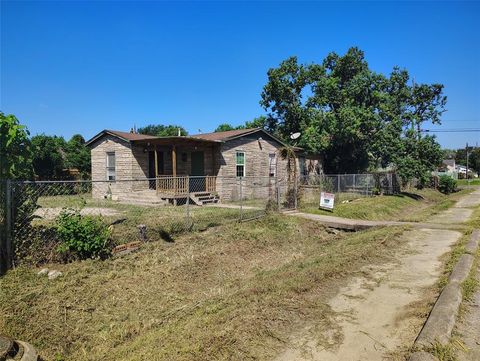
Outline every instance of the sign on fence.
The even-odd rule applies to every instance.
[[[320,208],[324,208],[328,209],[333,210],[334,206],[334,199],[335,197],[333,193],[321,192],[320,203]]]

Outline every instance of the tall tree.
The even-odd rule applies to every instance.
[[[272,131],[271,127],[270,126],[271,120],[266,116],[260,116],[256,117],[251,121],[246,121],[245,124],[244,128],[262,128],[268,131]]]
[[[180,135],[185,137],[188,133],[182,126],[174,125],[157,125],[151,124],[144,127],[139,128],[138,131],[141,134],[156,136],[178,136],[179,131],[180,129]]]
[[[398,162],[409,163],[422,162],[418,157],[428,155],[421,152],[421,145],[426,143],[434,153],[438,149],[432,136],[427,139],[422,136],[421,127],[426,122],[439,123],[446,103],[446,98],[442,94],[443,86],[436,84],[430,85],[422,84],[412,87],[409,83],[409,76],[407,71],[395,67],[389,77],[376,73],[370,69],[362,51],[357,48],[351,48],[342,56],[331,52],[321,64],[299,64],[296,57],[292,57],[280,63],[279,67],[268,70],[268,83],[264,86],[260,103],[269,113],[269,127],[288,143],[290,133],[299,131],[303,133],[298,144],[308,151],[315,153],[323,153],[325,161],[324,167],[327,172],[360,172],[369,168],[374,169]],[[412,175],[419,177],[424,168],[417,164]],[[423,165],[432,163],[426,160]],[[409,156],[408,160],[399,158]]]
[[[22,179],[27,180],[32,179],[33,175],[32,158],[31,143],[29,137],[29,133],[26,127],[20,124],[17,118],[13,115],[6,115],[0,111],[0,180],[5,179]]]
[[[65,153],[66,143],[63,137],[53,136],[48,136],[44,134],[40,134],[32,137],[31,140],[33,152],[33,165],[35,173],[40,179],[45,180],[57,179],[62,178],[65,165]]]
[[[215,132],[220,132],[234,130],[240,129],[244,129],[245,127],[240,125],[240,126],[235,127],[230,124],[226,123],[223,123],[218,126],[217,127],[214,131]]]
[[[472,149],[469,154],[469,168],[470,168],[474,169],[480,176],[480,147],[475,147],[477,148]]]
[[[65,151],[65,159],[64,164],[65,168],[74,168],[78,169],[83,177],[91,173],[91,161],[90,150],[85,144],[85,140],[82,135],[78,134],[74,134],[71,138],[66,144]]]

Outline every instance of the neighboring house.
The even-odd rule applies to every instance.
[[[287,161],[279,157],[279,150],[287,145],[261,128],[255,128],[186,136],[159,137],[109,130],[103,130],[86,143],[91,149],[93,187],[92,192],[94,198],[110,197],[114,199],[125,199],[133,196],[135,192],[143,192],[155,190],[158,198],[175,202],[179,199],[185,199],[187,194],[196,204],[202,204],[200,197],[208,201],[225,201],[239,199],[241,191],[238,186],[238,178],[250,182],[258,182],[263,184],[287,177]],[[296,166],[298,175],[320,174],[321,170],[321,156],[308,156],[299,148],[295,148],[297,159]],[[256,192],[254,183],[244,192]],[[255,194],[242,193],[242,196],[255,196]]]
[[[438,167],[436,171],[432,172],[433,175],[439,176],[446,175],[454,179],[458,179],[458,173],[456,169],[455,159],[444,159],[443,161],[442,159],[442,164]]]
[[[447,172],[455,172],[456,170],[456,168],[455,159],[444,159],[442,162],[441,170]]]

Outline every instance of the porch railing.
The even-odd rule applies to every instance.
[[[216,192],[216,176],[191,177],[189,176],[162,176],[157,178],[156,179],[156,186],[157,194],[163,194],[171,196],[179,196],[197,192]],[[192,190],[190,186],[192,183]]]
[[[216,176],[206,176],[206,191],[209,192],[215,192],[216,190]]]

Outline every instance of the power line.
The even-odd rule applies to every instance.
[[[460,129],[439,129],[441,130],[426,129],[420,130],[423,132],[436,133],[443,132],[447,133],[462,132],[480,132],[480,128],[476,128],[462,129],[458,128]]]
[[[451,122],[449,121],[454,122],[478,122],[480,125],[480,120],[470,119],[443,119],[440,121],[445,122]]]

